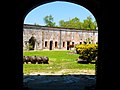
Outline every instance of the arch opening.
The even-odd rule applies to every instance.
[[[41,38],[37,39],[37,42],[39,42],[40,45],[39,45],[39,47],[35,44],[35,41],[33,46],[35,46],[36,45],[37,48],[36,49],[38,48],[38,50],[41,50],[44,49],[45,50],[49,49],[49,50],[57,50],[62,48],[62,46],[64,46],[63,48],[65,48],[66,50],[70,50],[70,48],[69,45],[73,42],[74,42],[74,44],[80,43],[81,44],[84,43],[84,42],[87,43],[87,41],[84,41],[87,40],[89,37],[84,39],[82,38],[82,42],[81,39],[80,40],[78,40],[78,42],[76,42],[75,40],[71,41],[71,37],[73,38],[75,38],[75,35],[73,35],[74,37],[72,37],[70,34],[68,34],[69,37],[68,37],[68,39],[66,39],[66,41],[64,40],[63,41],[59,41],[62,40],[63,35],[61,38],[58,39],[58,40],[56,40],[57,37],[55,37],[55,36],[60,36],[61,34],[64,35],[63,33],[66,33],[66,31],[64,32],[64,30],[63,30],[63,33],[61,33],[61,31],[59,32],[58,31],[51,31],[47,29],[48,30],[48,32],[45,32],[45,29],[44,29],[44,31],[41,29],[42,30],[42,33],[41,32],[38,32],[38,30],[37,29],[39,29],[41,26],[38,25],[38,26],[35,24],[35,25],[30,25],[30,27],[29,27],[30,29],[33,28],[35,26],[36,28],[35,29],[36,29],[36,36],[35,36],[37,38],[37,35]],[[53,28],[49,27],[49,29],[53,29],[56,30],[56,27],[52,27]],[[96,41],[94,39],[95,43],[98,43],[98,41],[97,42],[98,38],[96,39]],[[89,40],[89,44],[93,42],[93,40],[92,41]],[[48,47],[46,47],[46,42],[48,43]],[[43,28],[48,28],[46,26],[43,26]],[[57,35],[55,35],[56,32],[58,32]],[[98,37],[98,33],[97,34],[94,33]],[[62,29],[62,28],[58,28],[58,29]],[[54,35],[50,33],[54,33]],[[95,28],[98,29],[98,27]],[[76,30],[76,32],[79,32]],[[50,34],[47,36],[47,34]],[[79,35],[79,37],[82,37]],[[64,45],[61,44],[64,43]],[[75,32],[74,30],[73,32]],[[45,33],[43,34],[43,32]],[[38,33],[40,34],[38,35]],[[45,37],[46,35],[47,37]],[[52,36],[52,38],[50,36]],[[90,37],[91,37],[91,34]],[[66,46],[66,49],[65,46]],[[25,30],[24,31],[25,32]],[[72,32],[70,31],[70,32]],[[91,32],[89,31],[89,32]],[[43,35],[45,35],[43,36]],[[44,5],[44,4],[43,4]],[[27,25],[26,26],[27,26]],[[28,25],[29,26],[29,25]],[[28,27],[27,27],[28,28]],[[63,28],[64,29],[64,28]],[[73,28],[72,28],[73,29]],[[27,30],[27,29],[26,29]],[[29,31],[28,31],[29,32]],[[97,31],[96,31],[97,32]],[[35,33],[35,32],[34,32]],[[54,33],[55,32],[55,33]],[[66,35],[66,34],[65,34]],[[55,35],[55,36],[54,35]],[[70,36],[69,35],[70,35]],[[66,37],[67,38],[67,37]],[[66,44],[66,45],[65,45]],[[45,46],[45,47],[44,47]],[[58,46],[59,46],[59,47]],[[58,47],[58,48],[57,47]],[[57,48],[57,49],[56,49]],[[63,50],[64,50],[64,49]]]

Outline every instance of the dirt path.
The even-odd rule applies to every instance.
[[[95,70],[86,70],[72,69],[62,69],[61,71],[55,72],[46,72],[48,73],[42,72],[36,72],[28,74],[30,75],[66,75],[73,74],[78,75],[82,74],[89,75],[95,75]],[[24,75],[25,75],[25,74],[24,73]]]
[[[62,70],[62,71],[57,72],[53,74],[54,73],[50,74],[52,73],[32,73],[29,75],[24,75],[24,79],[23,80],[25,87],[26,87],[28,88],[24,90],[87,90],[87,88],[85,87],[91,86],[96,84],[96,77],[94,71],[91,71],[87,72],[86,70],[76,73],[72,74],[74,73],[70,73],[67,75],[63,75],[63,71],[65,73],[66,70]],[[88,88],[90,89],[88,90],[94,90],[94,87],[91,88],[93,89]]]

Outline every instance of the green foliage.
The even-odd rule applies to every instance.
[[[44,22],[47,24],[44,26],[57,27],[70,28],[81,29],[92,30],[90,29],[95,30],[96,30],[97,26],[97,22],[96,21],[92,21],[92,20],[91,16],[88,16],[87,19],[83,20],[83,21],[82,23],[78,17],[74,17],[74,18],[67,20],[69,21],[60,20],[59,22],[59,26],[56,26],[54,21],[53,23],[53,21],[54,19],[52,15],[48,15],[44,17]]]
[[[46,26],[54,27],[55,26],[55,22],[53,22],[54,17],[53,19],[52,15],[48,15],[50,16],[45,16],[44,19],[45,24],[46,22]]]
[[[75,46],[77,53],[81,55],[78,57],[84,60],[87,60],[88,64],[89,63],[93,60],[95,60],[95,58],[98,54],[98,44],[79,44]]]
[[[96,21],[93,22],[91,17],[89,16],[88,15],[87,19],[86,19],[82,22],[78,19],[80,18],[74,17],[76,18],[71,19],[68,21],[61,20],[59,21],[59,25],[60,27],[69,28],[82,29],[92,30],[90,29],[95,30],[97,26],[97,25]]]

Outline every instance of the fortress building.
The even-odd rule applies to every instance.
[[[36,38],[35,39],[34,47],[33,47],[34,49],[32,50],[61,50],[59,49],[64,50],[70,50],[69,44],[70,45],[80,44],[87,43],[98,43],[98,30],[80,30],[72,28],[68,28],[52,27],[40,26],[32,25],[24,24],[23,29],[23,50],[27,49],[27,48],[30,43],[31,36],[32,37]]]

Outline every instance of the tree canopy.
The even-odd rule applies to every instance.
[[[97,29],[97,22],[96,21],[92,21],[92,20],[91,16],[88,16],[85,20],[84,19],[82,23],[78,17],[75,17],[67,21],[61,20],[59,21],[59,25],[58,27],[54,21],[54,17],[52,15],[48,15],[43,18],[43,19],[45,23],[45,26],[53,27],[57,27],[70,28],[81,29],[92,30],[90,29],[95,30]],[[35,23],[35,25],[39,25],[37,24]]]
[[[94,29],[92,30],[96,29],[97,25],[96,21],[93,22],[91,17],[89,16],[88,15],[87,19],[85,19],[82,23],[79,18],[75,17],[71,19],[68,21],[61,20],[59,21],[59,25],[60,27],[69,28],[82,29],[88,29],[86,30]]]

